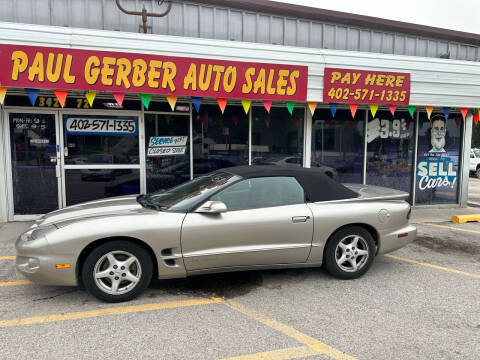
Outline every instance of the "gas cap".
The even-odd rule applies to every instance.
[[[386,209],[381,209],[378,214],[378,218],[381,223],[387,223],[389,221],[390,217],[391,216],[389,211]]]

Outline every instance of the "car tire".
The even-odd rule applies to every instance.
[[[115,240],[103,244],[93,249],[86,258],[82,268],[82,277],[83,283],[88,292],[97,298],[104,301],[113,303],[127,301],[133,299],[143,292],[149,285],[151,281],[153,273],[153,262],[149,253],[142,247],[132,242],[121,240]]]
[[[475,176],[480,179],[480,167],[478,167],[475,173]]]
[[[368,271],[374,259],[376,248],[375,242],[370,232],[363,228],[358,226],[347,226],[334,233],[328,240],[324,250],[324,268],[334,277],[342,279],[353,279],[358,278]],[[354,262],[357,265],[355,270]]]

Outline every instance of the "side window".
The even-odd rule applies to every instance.
[[[210,200],[215,201],[221,201],[226,204],[228,211],[232,211],[259,208],[305,203],[304,190],[294,177],[265,177],[258,178],[246,179],[234,184],[211,197]]]

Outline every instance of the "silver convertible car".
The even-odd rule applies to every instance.
[[[222,169],[167,190],[146,195],[117,197],[75,205],[46,214],[17,240],[17,269],[30,280],[43,284],[72,286],[82,283],[88,291],[98,298],[110,302],[129,301],[147,288],[152,278],[167,279],[207,273],[274,268],[323,266],[333,276],[343,279],[357,278],[368,270],[377,254],[382,254],[400,248],[416,238],[416,228],[408,223],[411,207],[406,201],[407,193],[374,186],[341,184],[315,169],[288,168],[272,165],[257,165]]]

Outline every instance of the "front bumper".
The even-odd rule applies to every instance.
[[[412,242],[416,239],[417,235],[417,230],[416,226],[412,224],[409,224],[404,227],[395,229],[396,230],[388,231],[385,234],[381,234],[379,244],[378,254],[383,254],[391,252],[400,248]]]
[[[41,238],[34,240],[26,241],[20,237],[15,244],[17,252],[16,263],[16,267],[19,272],[30,281],[41,284],[48,285],[74,286],[78,284],[75,268],[76,266],[76,260],[73,256],[53,254],[46,238]],[[57,264],[70,264],[70,268],[57,268]]]

